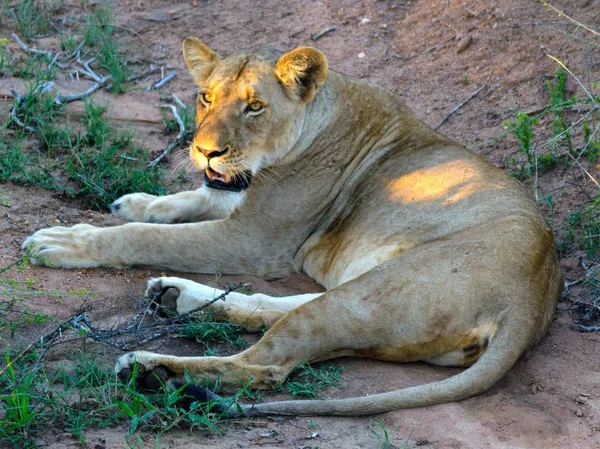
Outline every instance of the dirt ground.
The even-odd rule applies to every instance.
[[[190,35],[197,36],[223,55],[262,44],[288,49],[301,45],[315,45],[327,55],[332,69],[357,77],[369,79],[395,92],[428,124],[435,127],[453,108],[486,83],[486,87],[443,123],[440,132],[469,146],[501,168],[518,149],[513,138],[493,140],[504,132],[501,123],[519,111],[535,111],[549,103],[544,80],[555,72],[558,65],[546,55],[551,54],[565,62],[585,81],[600,79],[600,55],[595,44],[577,39],[581,34],[563,18],[536,1],[508,0],[501,2],[443,0],[395,1],[326,0],[245,2],[232,0],[155,0],[151,2],[113,0],[113,12],[132,63],[144,66],[156,61],[178,68],[177,77],[161,90],[163,95],[173,92],[190,104],[196,94],[181,57],[180,41]],[[387,413],[376,417],[384,425],[396,447],[472,449],[491,448],[600,448],[600,334],[582,334],[569,329],[573,319],[562,302],[550,334],[519,361],[506,377],[485,394],[461,402]],[[224,434],[214,435],[183,430],[163,436],[160,447],[179,448],[276,448],[377,448],[377,439],[369,427],[374,417],[348,418],[317,418],[314,430],[306,418],[261,419],[242,424],[225,425]],[[132,296],[140,296],[148,276],[162,274],[151,270],[58,270],[28,267],[23,273],[13,271],[0,276],[33,279],[35,288],[86,291],[90,294],[36,297],[29,308],[68,319],[86,299],[93,305],[92,319],[107,324],[134,310]],[[79,203],[41,189],[2,184],[0,195],[11,206],[0,206],[0,268],[19,258],[21,242],[35,230],[59,224],[89,223],[100,227],[118,224],[119,220],[107,214],[82,208]],[[445,378],[458,370],[415,364],[397,365],[367,360],[346,359],[333,362],[344,367],[341,387],[327,390],[325,397],[337,398],[366,395]],[[157,153],[169,144],[157,107],[159,92],[134,91],[117,97],[100,93],[111,102],[110,116],[137,129],[142,139]],[[567,214],[581,198],[575,185],[586,180],[574,170],[564,170],[540,177],[542,193],[555,192],[557,218]],[[318,286],[301,274],[269,283],[249,276],[221,277],[221,282],[240,279],[252,283],[254,291],[278,295],[314,291]],[[599,23],[600,3],[588,0],[563,0],[554,5],[586,23]],[[86,431],[87,447],[124,448],[125,428]],[[78,443],[60,428],[44,434],[45,447],[58,449],[74,447]],[[580,278],[576,252],[566,254],[562,261],[566,279]],[[9,344],[21,345],[44,333],[42,328],[26,328],[18,330]],[[167,341],[152,348],[176,354],[193,352],[193,342],[177,348]],[[85,351],[99,351],[107,363],[113,363],[119,352],[87,344]],[[331,25],[337,29],[313,43],[309,36]],[[49,363],[69,356],[58,349],[48,356]],[[37,40],[36,45],[52,48],[56,41],[51,38]],[[214,284],[214,277],[185,275],[195,280]],[[464,36],[472,39],[464,51],[456,52]],[[66,81],[60,81],[59,88],[78,91]],[[0,83],[0,96],[15,79]],[[149,436],[145,442],[151,448],[154,442]],[[576,85],[571,81],[570,93],[576,92]]]

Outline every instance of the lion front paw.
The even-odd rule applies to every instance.
[[[111,204],[110,208],[113,214],[125,220],[133,222],[146,222],[146,213],[150,204],[158,198],[156,196],[143,193],[135,193],[122,196]]]
[[[93,226],[85,224],[79,224],[70,228],[64,227],[56,227],[39,230],[25,240],[22,246],[31,256],[31,264],[41,264],[53,267],[78,268],[96,267],[100,265],[95,250],[97,243],[96,233],[98,229]]]
[[[124,355],[119,358],[115,366],[115,372],[119,380],[124,383],[128,382],[131,377],[135,374],[135,381],[137,386],[147,390],[156,391],[168,381],[170,377],[170,373],[167,368],[159,364],[159,355],[144,351],[136,351]]]
[[[169,310],[181,314],[186,313],[205,305],[223,292],[220,290],[185,279],[174,277],[149,278],[146,293],[146,297]],[[211,310],[220,310],[224,307],[218,302],[211,305]]]

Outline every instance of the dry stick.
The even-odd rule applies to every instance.
[[[466,99],[453,108],[437,125],[434,129],[436,130],[440,128],[445,121],[447,120],[458,110],[473,98],[482,90],[487,86],[487,82],[483,84],[474,92]]]
[[[187,108],[187,105],[182,101],[179,98],[174,92],[172,95],[173,100],[177,103],[180,108]]]
[[[453,40],[457,37],[454,35],[448,39],[433,46],[421,52],[413,54],[403,58],[402,59],[406,61],[414,58],[428,53],[431,52]]]
[[[129,351],[149,342],[153,341],[177,330],[182,326],[189,324],[192,318],[216,302],[223,300],[233,291],[249,286],[242,283],[228,287],[226,291],[202,305],[188,312],[164,319],[146,326],[142,326],[142,322],[148,311],[155,302],[155,298],[151,298],[150,302],[132,318],[126,322],[122,328],[100,329],[93,325],[86,311],[82,309],[71,319],[60,325],[58,329],[40,339],[40,343],[50,340],[52,344],[44,348],[43,355],[53,346],[83,339],[90,339],[124,351]],[[57,335],[62,336],[63,332],[70,328],[74,328],[82,332],[83,336],[54,343]],[[124,336],[131,335],[129,341],[116,341],[115,338]],[[36,363],[39,363],[40,357]]]
[[[74,50],[74,51],[69,54],[68,55],[68,59],[66,63],[62,63],[58,62],[58,56],[61,54],[66,54],[64,53],[59,53],[55,58],[49,65],[49,69],[54,65],[58,66],[59,68],[65,70],[72,61],[72,59],[76,57],[79,58],[80,53],[82,49],[85,44],[85,40],[82,40],[77,46]]]
[[[159,82],[154,83],[152,87],[155,89],[159,89],[162,87],[169,81],[175,77],[177,71],[178,70],[174,69],[166,76],[158,81]]]
[[[155,73],[158,69],[158,67],[153,67],[152,64],[150,69],[144,72],[140,73],[136,75],[132,75],[126,79],[128,80],[126,81],[136,81],[149,75]]]
[[[112,77],[109,75],[102,78],[88,89],[82,93],[69,95],[63,95],[57,94],[55,98],[55,103],[60,104],[81,100],[87,97],[96,91],[109,81]]]
[[[38,50],[28,46],[14,33],[10,33],[13,38],[23,50],[29,53],[40,54],[53,58],[53,53],[49,52],[50,51]]]
[[[13,89],[10,90],[15,100],[15,102],[11,111],[11,117],[16,124],[21,127],[30,132],[34,132],[35,128],[31,126],[25,124],[19,119],[17,115],[17,111],[20,107],[23,101],[23,97],[17,92]],[[44,93],[52,89],[54,85],[53,81],[49,81],[37,86],[32,93],[33,96],[37,95],[40,93]]]
[[[183,139],[186,133],[185,124],[180,116],[176,107],[172,105],[160,105],[159,108],[171,108],[173,115],[179,126],[179,132],[175,140],[155,159],[148,163],[148,167],[152,167],[156,166],[159,162],[172,152],[180,143]]]
[[[593,332],[600,331],[600,326],[587,326],[579,324],[572,324],[570,329],[575,330],[581,332]]]
[[[38,341],[30,343],[14,358],[4,367],[0,371],[0,376],[13,364],[33,349],[41,348],[41,352],[33,366],[33,370],[38,370],[42,359],[49,350],[57,345],[84,339],[91,339],[108,345],[124,351],[129,351],[141,345],[159,338],[175,330],[179,327],[188,323],[191,318],[219,300],[224,300],[231,292],[249,286],[242,283],[228,287],[226,291],[199,307],[183,314],[176,315],[144,328],[140,324],[152,304],[152,301],[125,324],[123,328],[106,330],[96,328],[92,323],[87,313],[85,305],[71,318],[59,324],[55,330],[40,337]],[[60,341],[56,341],[63,337],[65,332],[71,329],[76,329],[83,332],[84,336]],[[128,342],[118,342],[113,339],[130,333],[134,337]],[[140,338],[139,334],[145,334],[144,338]]]
[[[311,40],[315,41],[319,39],[325,35],[336,30],[338,28],[335,26],[332,26],[325,28],[319,32],[312,35],[311,36]]]
[[[17,109],[17,104],[16,102],[11,111],[11,117],[15,124],[16,124],[20,127],[30,132],[35,132],[35,128],[28,125],[26,125],[18,118],[16,113]],[[16,92],[11,90],[13,94],[13,95],[17,93]]]
[[[563,16],[576,25],[581,27],[588,31],[597,36],[600,36],[600,33],[593,29],[589,26],[580,22],[566,14],[563,11],[556,8],[550,4],[545,1],[542,1],[543,5],[547,7],[552,9],[560,15],[558,16]]]

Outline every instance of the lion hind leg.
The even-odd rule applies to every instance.
[[[243,353],[227,357],[182,357],[166,355],[145,351],[135,351],[119,357],[115,366],[115,372],[123,381],[130,376],[136,366],[139,383],[152,389],[158,389],[161,384],[154,382],[154,387],[150,387],[155,376],[160,377],[163,382],[185,381],[185,373],[189,374],[199,382],[212,384],[225,391],[235,391],[242,385],[250,385],[254,389],[267,389],[279,384],[285,379],[290,368],[278,365],[254,364]]]
[[[498,323],[502,315],[497,320],[489,320],[479,325],[470,331],[466,337],[459,342],[458,348],[430,358],[424,359],[423,361],[431,364],[440,366],[469,367],[474,364],[485,351],[498,328]]]
[[[276,298],[263,294],[247,295],[235,292],[230,292],[221,300],[215,302],[210,305],[210,310],[221,313],[227,319],[251,332],[269,328],[286,313],[307,302],[319,297],[322,293],[296,295]],[[149,279],[146,294],[149,298],[157,298],[159,303],[180,314],[188,312],[204,305],[226,292],[219,289],[177,277],[162,277]]]

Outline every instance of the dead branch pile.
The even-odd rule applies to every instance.
[[[224,301],[231,292],[248,287],[248,284],[241,283],[233,285],[228,285],[226,291],[199,307],[183,314],[176,314],[171,310],[164,307],[156,301],[162,292],[158,292],[156,296],[143,301],[138,299],[140,307],[138,312],[132,317],[112,327],[103,329],[94,325],[88,314],[91,309],[86,303],[72,317],[57,325],[55,329],[31,343],[15,357],[11,360],[9,364],[0,370],[0,375],[11,365],[24,356],[32,352],[36,354],[36,359],[33,370],[37,370],[46,353],[56,346],[76,341],[89,340],[99,342],[123,351],[130,351],[165,336],[177,334],[182,328],[205,320],[209,306],[218,301]]]

